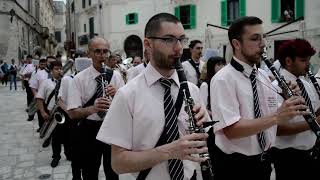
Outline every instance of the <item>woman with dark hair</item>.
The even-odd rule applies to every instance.
[[[226,65],[226,61],[225,59],[221,57],[216,56],[214,57],[209,58],[206,64],[207,71],[206,73],[206,77],[200,87],[200,92],[202,99],[202,100],[206,106],[209,114],[211,116],[210,96],[210,82],[213,76],[222,68]]]

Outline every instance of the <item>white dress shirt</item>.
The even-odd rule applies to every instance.
[[[90,67],[82,71],[75,76],[71,84],[70,90],[72,90],[72,93],[68,94],[68,101],[67,110],[75,109],[76,108],[83,107],[91,98],[95,93],[96,92],[97,84],[95,78],[101,74],[102,73],[98,72],[92,65]],[[124,84],[124,82],[119,72],[115,71],[113,71],[113,75],[109,84],[110,84],[118,88],[122,87]],[[101,119],[96,113],[91,115],[90,115],[86,118],[90,120],[96,120],[101,121],[104,119]]]
[[[53,90],[55,89],[56,83],[54,79],[50,78],[43,81],[40,86],[37,93],[36,98],[39,99],[43,99],[46,104],[47,102],[49,97]],[[55,103],[55,97],[54,94],[50,101],[48,105],[47,104],[47,108],[50,112],[51,111]]]
[[[189,61],[184,61],[182,64],[184,70],[186,75],[187,80],[190,82],[191,82],[196,85],[198,84],[198,80],[199,80],[200,76],[200,74],[198,79],[198,77],[196,70],[194,68]],[[199,63],[200,63],[199,66],[199,71],[200,73],[204,64],[204,62],[200,60]]]
[[[42,70],[38,69],[38,71],[33,75],[31,77],[29,81],[29,86],[32,88],[37,90],[43,81],[49,78],[49,73],[44,69]]]
[[[68,76],[64,76],[61,81],[61,85],[59,91],[58,98],[61,98],[63,100],[64,104],[67,104],[67,99],[69,92],[69,90],[71,86],[73,78],[72,79],[71,75],[66,75]],[[71,90],[70,95],[72,92]]]
[[[143,73],[142,73],[128,83],[118,91],[107,114],[98,134],[97,139],[106,143],[115,145],[134,151],[140,151],[154,148],[159,138],[162,133],[165,122],[164,110],[164,89],[158,80],[162,77],[154,67],[149,63]],[[170,176],[168,170],[168,162],[163,162],[153,167],[146,179],[149,180],[169,180]],[[198,180],[202,179],[201,174],[199,171],[199,164],[187,160],[183,160],[185,180],[190,179],[195,169],[198,170],[197,177]],[[184,110],[184,103],[178,117],[178,127],[180,136],[186,133],[187,124],[186,120],[188,116]],[[171,94],[174,101],[176,100],[180,86],[178,77],[176,71],[175,71],[171,77],[174,81],[171,87]],[[193,83],[188,83],[191,95],[194,99],[195,103],[200,103],[204,106],[201,100],[198,88]],[[137,177],[138,173],[132,173],[133,177]]]
[[[316,137],[312,131],[311,130],[307,130],[294,135],[286,136],[277,136],[276,141],[275,147],[282,149],[292,147],[296,149],[303,150],[308,150],[312,148],[315,143],[316,139]],[[317,100],[317,95],[313,88],[312,89],[312,84],[310,84],[302,78],[300,78],[300,79],[303,83],[306,90],[311,101],[313,107],[315,111],[320,107],[320,102],[318,98]],[[283,75],[286,81],[291,81],[295,83],[296,83],[297,77],[285,69],[281,69],[279,74]],[[292,119],[288,121],[288,123],[305,122],[305,119],[301,116],[297,116]],[[282,91],[280,87],[278,87],[278,83],[275,79],[275,81],[273,81],[273,85],[277,87],[278,91]],[[284,100],[283,99],[280,95],[279,98],[282,102]]]
[[[228,139],[224,134],[223,129],[237,122],[242,118],[244,119],[255,120],[254,113],[253,92],[251,82],[249,78],[253,68],[247,64],[234,58],[239,63],[244,67],[244,71],[240,72],[234,68],[230,63],[222,69],[212,78],[210,87],[212,115],[213,114],[212,120],[220,121],[214,125],[216,145],[225,153],[230,154],[235,152],[250,156],[260,154],[262,151],[259,145],[258,139],[256,134],[251,136],[235,139]],[[277,91],[272,86],[267,74],[262,70],[258,68],[256,79],[257,77],[257,89],[259,97],[259,103],[262,116],[267,116],[276,111],[278,107],[278,94],[274,91]],[[267,142],[266,149],[274,143],[276,134],[276,125],[264,130]]]
[[[31,74],[31,73],[35,71],[35,68],[33,64],[27,64],[23,71],[22,71],[21,75]],[[29,77],[24,77],[24,80],[29,80]]]
[[[128,81],[139,75],[139,74],[143,72],[144,69],[145,71],[145,67],[146,68],[144,63],[143,63],[139,64],[140,65],[134,67],[127,70]]]

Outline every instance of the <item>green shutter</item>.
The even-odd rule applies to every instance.
[[[281,12],[280,14],[281,8],[280,0],[272,0],[271,3],[272,3],[271,6],[272,15],[271,16],[271,22],[274,23],[280,22],[281,18]]]
[[[180,6],[176,6],[178,7],[175,7],[175,15],[180,21]]]
[[[196,17],[197,19],[196,14],[196,5],[190,5],[190,29],[195,29],[196,27]]]
[[[221,25],[223,26],[227,26],[228,24],[228,19],[227,4],[227,0],[223,0],[220,2],[221,6]]]
[[[304,0],[295,0],[295,19],[302,17],[304,17],[304,6],[305,8],[304,4]]]
[[[246,16],[246,0],[240,0],[239,4],[240,2],[240,9],[239,13],[240,17]]]
[[[137,24],[138,22],[138,13],[134,13],[134,24]]]
[[[129,22],[129,15],[128,13],[125,17],[126,23],[128,26]]]

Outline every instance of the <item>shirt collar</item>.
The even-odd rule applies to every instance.
[[[245,71],[243,71],[245,75],[249,77],[253,70],[254,69],[258,70],[257,69],[256,65],[255,63],[253,67],[246,63],[240,60],[234,56],[233,55],[233,59],[241,65],[243,66],[244,70]],[[258,71],[257,72],[258,74]]]
[[[145,70],[144,69],[144,74],[147,84],[149,87],[155,83],[161,78],[166,78],[162,76],[151,64],[152,63],[148,63],[148,64]],[[178,75],[175,69],[174,72],[168,79],[173,79],[176,85],[180,88],[180,85]]]
[[[90,73],[90,78],[93,79],[94,79],[100,75],[101,73],[94,68],[92,64],[88,69]]]

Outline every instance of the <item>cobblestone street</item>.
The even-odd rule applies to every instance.
[[[26,104],[26,96],[25,92],[21,90],[21,87],[18,87],[18,91],[9,91],[9,87],[0,86],[0,100],[1,104],[0,113],[0,159],[0,180],[36,180],[40,179],[59,180],[72,180],[70,161],[67,161],[62,151],[62,157],[57,168],[51,168],[50,163],[52,159],[51,156],[51,146],[44,149],[39,145],[39,135],[36,131],[38,127],[37,117],[32,122],[26,121],[27,117],[27,113],[25,112]],[[123,174],[120,179],[125,180],[133,179]],[[105,179],[102,168],[100,170],[100,178],[101,180]]]

